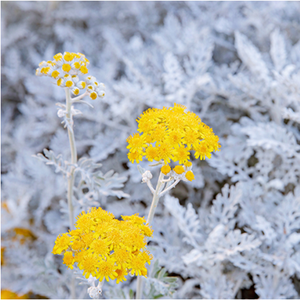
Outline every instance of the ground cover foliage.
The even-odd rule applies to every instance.
[[[149,107],[173,106],[174,102],[182,104],[195,113],[220,137],[221,149],[209,160],[193,162],[194,181],[181,183],[160,201],[152,226],[154,234],[148,247],[154,258],[144,283],[144,297],[187,298],[298,298],[300,273],[300,145],[300,103],[299,94],[300,72],[300,2],[4,2],[2,6],[2,144],[2,288],[21,294],[31,294],[51,298],[70,298],[71,271],[62,264],[61,257],[51,254],[56,236],[68,229],[66,194],[65,161],[70,155],[67,133],[58,117],[55,103],[64,101],[64,92],[50,83],[48,79],[35,77],[35,70],[39,62],[50,59],[58,52],[70,51],[84,53],[91,63],[91,73],[107,86],[105,98],[93,103],[94,107],[78,106],[83,113],[74,119],[81,183],[75,191],[80,204],[77,213],[92,206],[100,206],[118,217],[137,213],[146,217],[151,201],[151,192],[142,184],[140,171],[127,159],[126,138],[137,129],[136,118]],[[104,283],[102,298],[131,298],[136,287],[136,278],[130,276],[124,284]],[[87,288],[95,283],[77,279],[87,286],[76,284],[77,298],[88,298]],[[159,176],[152,167],[153,176]],[[143,161],[141,167],[149,169]]]

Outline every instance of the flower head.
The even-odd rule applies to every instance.
[[[103,98],[105,94],[105,86],[103,83],[99,83],[94,76],[87,76],[84,81],[79,81],[79,76],[84,76],[88,74],[88,68],[89,62],[85,55],[80,53],[64,52],[65,54],[59,53],[54,56],[52,61],[44,61],[39,64],[39,68],[36,69],[36,76],[46,76],[50,77],[55,80],[55,84],[61,87],[66,88],[70,88],[74,95],[78,95],[81,90],[85,89],[88,84],[91,87],[87,91],[91,99],[95,100],[99,97]]]
[[[163,165],[165,166],[161,167],[161,172],[166,175],[171,171],[171,167],[168,165]]]
[[[164,164],[161,171],[166,175],[169,171],[168,165],[171,161],[190,166],[191,152],[194,151],[194,157],[202,160],[206,158],[210,158],[213,151],[219,151],[220,145],[218,141],[220,139],[213,132],[211,128],[202,122],[200,118],[194,113],[186,111],[186,107],[175,103],[173,107],[158,109],[149,109],[142,114],[138,120],[138,133],[134,134],[127,139],[129,152],[128,157],[132,163],[142,161],[145,156],[148,161],[156,161]],[[186,171],[190,171],[186,178],[193,181],[192,171],[180,167],[174,170],[177,174],[181,174]]]
[[[145,264],[150,262],[152,256],[146,249],[146,236],[152,236],[152,230],[146,222],[145,218],[140,217],[136,214],[131,216],[123,216],[121,221],[115,219],[113,215],[99,208],[93,208],[86,213],[82,212],[77,218],[76,229],[63,234],[57,237],[53,251],[54,254],[64,254],[63,263],[72,269],[74,264],[78,265],[79,269],[83,270],[83,275],[87,278],[91,275],[98,278],[101,282],[104,278],[108,281],[116,279],[117,283],[126,280],[125,276],[129,273],[147,275]]]

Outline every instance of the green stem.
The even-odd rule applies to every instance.
[[[71,161],[72,165],[77,163],[77,152],[75,144],[75,140],[73,128],[73,118],[71,110],[72,106],[72,102],[70,94],[70,90],[67,88],[65,88],[66,98],[66,102],[67,118],[69,119],[68,134],[70,144],[71,154]],[[69,216],[70,230],[74,230],[74,210],[72,200],[73,196],[74,178],[74,174],[75,168],[76,167],[72,166],[68,178],[68,187],[67,196],[68,200]],[[74,299],[76,298],[75,291],[75,279],[73,274],[72,273],[71,284],[71,298]]]
[[[158,202],[160,197],[160,193],[164,184],[162,181],[164,176],[164,175],[161,171],[160,173],[156,187],[155,191],[153,195],[152,203],[150,209],[147,220],[147,222],[150,226],[151,221],[152,222]],[[138,276],[137,281],[136,299],[142,299],[142,276]]]

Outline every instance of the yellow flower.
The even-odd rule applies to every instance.
[[[176,149],[174,155],[174,160],[179,161],[180,164],[182,164],[186,162],[190,159],[190,153],[188,149],[189,148],[180,147]]]
[[[57,81],[57,85],[60,86],[62,86],[64,81],[63,78],[59,78]]]
[[[146,250],[142,252],[141,251],[141,255],[145,261],[146,262],[150,265],[150,261],[154,258],[153,257],[148,250]]]
[[[209,149],[209,144],[205,141],[201,141],[194,145],[195,154],[195,158],[201,158],[199,159],[204,160],[206,156],[207,157],[210,158],[211,156],[210,147]]]
[[[189,161],[188,161],[185,163],[183,164],[188,168],[192,166],[192,163]]]
[[[84,74],[87,74],[88,73],[88,69],[84,66],[81,66],[80,68],[80,72]]]
[[[127,249],[121,248],[120,249],[116,249],[112,255],[112,256],[115,260],[117,264],[121,267],[126,267],[131,257],[131,251],[130,253]]]
[[[147,270],[145,266],[146,261],[147,261],[144,256],[143,257],[141,253],[137,253],[139,254],[133,256],[130,264],[131,266],[132,272],[131,270],[131,275],[140,275],[147,274]],[[142,273],[143,271],[143,274]]]
[[[79,263],[78,265],[79,269],[84,270],[83,275],[84,276],[87,278],[92,274],[95,278],[97,270],[97,268],[99,263],[99,259],[97,255],[93,254],[87,253]]]
[[[143,249],[146,245],[146,244],[142,230],[137,227],[132,226],[128,228],[130,229],[124,230],[124,232],[126,235],[126,239],[122,239],[124,240],[122,241],[127,250],[131,251],[132,252],[136,250]]]
[[[158,142],[162,141],[166,138],[167,134],[167,127],[165,125],[157,124],[156,125],[151,133],[151,139],[156,141]]]
[[[61,254],[64,250],[68,249],[69,246],[71,241],[71,237],[66,233],[59,235],[55,242],[55,245],[53,249],[53,254]]]
[[[65,86],[69,88],[74,86],[74,82],[72,80],[67,80],[69,81],[66,81],[65,85],[67,85]]]
[[[85,248],[91,247],[90,246],[94,239],[94,235],[93,232],[89,232],[87,233],[83,233],[81,236],[81,238],[84,244]]]
[[[128,157],[131,162],[134,163],[135,160],[138,164],[141,160],[142,162],[143,153],[137,151],[135,152],[131,152],[131,150],[128,154]]]
[[[125,221],[129,221],[133,223],[134,224],[141,225],[145,223],[146,221],[144,217],[139,217],[138,214],[133,214],[135,215],[127,216],[122,216],[122,219]]]
[[[134,152],[139,151],[144,147],[146,146],[145,140],[143,136],[141,136],[137,133],[132,136],[129,136],[126,141],[128,142],[128,144],[127,148],[131,150],[130,151]]]
[[[74,262],[80,263],[80,262],[84,260],[85,256],[88,254],[87,250],[83,249],[82,251],[75,251],[74,254]]]
[[[114,279],[118,276],[117,272],[116,271],[115,261],[113,259],[109,258],[106,260],[102,260],[99,264],[99,266],[98,271],[96,277],[101,281],[102,281],[104,277],[108,282],[109,280],[109,278]]]
[[[55,61],[61,61],[63,57],[61,53],[57,53],[59,54],[54,55],[54,57],[53,57]]]
[[[135,133],[127,139],[128,144],[127,148],[130,149],[128,156],[131,163],[142,161],[145,156],[148,161],[156,161],[166,164],[172,161],[187,165],[190,161],[190,152],[195,149],[195,158],[203,159],[206,157],[210,158],[213,151],[219,151],[220,146],[218,137],[214,134],[212,129],[201,121],[200,117],[192,112],[187,111],[185,106],[175,103],[173,107],[158,109],[153,108],[146,111],[137,119],[138,125],[137,131],[141,134]]]
[[[91,243],[89,251],[93,252],[94,253],[98,254],[104,257],[108,255],[110,251],[109,249],[109,245],[106,239],[97,239],[95,240]]]
[[[51,73],[51,76],[56,79],[60,74],[59,71],[55,70]]]
[[[64,59],[64,60],[69,62],[73,60],[74,56],[74,54],[73,53],[65,52]]]
[[[183,132],[179,130],[174,130],[169,133],[169,135],[168,140],[171,144],[175,146],[177,145],[181,145],[182,142]]]
[[[70,64],[63,64],[62,69],[64,72],[68,72],[72,69],[71,68]]]
[[[99,207],[97,208],[93,207],[89,212],[88,214],[91,219],[95,219],[95,220],[98,225],[100,221],[103,221],[108,222],[113,220],[114,219],[114,215],[113,214],[108,212],[104,210]]]
[[[168,165],[164,165],[162,168],[161,166],[161,172],[166,175],[171,171],[171,167],[167,164]]]
[[[153,235],[153,231],[149,226],[149,224],[145,224],[147,225],[142,225],[138,227],[142,230],[142,231],[145,236],[151,237]]]
[[[68,251],[64,253],[63,263],[69,267],[71,269],[73,269],[73,264],[74,260],[73,253],[69,251]]]
[[[170,160],[173,159],[174,148],[168,143],[166,142],[161,142],[159,146],[158,147],[158,159],[160,160],[164,160],[165,163],[170,163]]]
[[[154,147],[152,146],[154,145],[151,145],[147,147],[145,152],[146,154],[146,159],[147,157],[148,161],[149,161],[153,162],[152,161],[157,159],[158,155],[158,148]]]
[[[187,128],[186,133],[185,131],[184,137],[183,139],[185,144],[190,148],[192,145],[192,144],[196,143],[199,137],[199,134],[197,130],[193,129]]]
[[[90,97],[92,100],[96,100],[98,97],[97,93],[96,92],[92,92],[90,93]]]
[[[72,250],[76,251],[81,250],[83,250],[85,247],[85,243],[81,240],[73,240],[73,243],[71,245]]]
[[[83,275],[87,278],[92,275],[102,280],[116,279],[117,283],[126,280],[125,276],[130,272],[145,276],[148,273],[144,265],[151,262],[152,257],[146,249],[146,237],[152,236],[153,231],[146,222],[145,217],[140,217],[136,214],[131,216],[122,216],[122,220],[115,219],[112,214],[103,210],[95,207],[87,212],[83,212],[78,216],[75,225],[76,229],[63,234],[57,237],[53,251],[54,254],[64,254],[63,263],[72,269],[75,263],[83,271]]]
[[[78,95],[80,92],[79,88],[75,87],[77,88],[73,88],[72,91],[72,92],[74,95]]]
[[[58,86],[70,89],[74,95],[79,95],[81,89],[85,89],[87,84],[86,83],[91,80],[88,78],[93,78],[93,82],[88,84],[91,84],[91,90],[89,91],[89,95],[92,100],[95,100],[100,97],[103,98],[105,95],[105,85],[97,81],[95,77],[91,76],[87,76],[86,81],[79,81],[78,75],[84,75],[88,74],[88,70],[87,66],[89,62],[82,53],[78,53],[68,52],[64,52],[64,54],[60,53],[54,55],[53,60],[43,61],[39,64],[39,68],[36,69],[36,76],[48,76],[56,80],[55,82]]]
[[[192,171],[187,171],[185,175],[186,179],[190,181],[194,180],[195,179],[194,175]]]
[[[180,175],[180,174],[184,173],[185,170],[184,170],[183,166],[177,165],[177,167],[176,165],[174,169],[173,169],[176,173]]]
[[[88,232],[92,229],[92,231],[95,227],[95,223],[96,223],[92,218],[91,219],[89,214],[87,214],[83,211],[80,215],[77,216],[76,228],[82,229],[83,231]]]
[[[80,67],[80,63],[78,62],[74,62],[72,66],[76,69],[79,69]]]
[[[45,74],[46,76],[50,70],[50,67],[45,67],[41,69],[41,73]]]
[[[111,250],[116,249],[120,247],[122,242],[123,242],[123,238],[122,231],[117,228],[111,228],[113,229],[108,232],[107,233],[106,240],[110,246],[110,248]]]
[[[82,81],[81,81],[77,83],[77,85],[80,89],[84,89],[86,86],[86,82]]]
[[[127,268],[122,268],[120,269],[116,269],[117,277],[116,276],[116,281],[117,285],[120,281],[127,281],[126,277],[125,277],[128,273],[126,269]]]

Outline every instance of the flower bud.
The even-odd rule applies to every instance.
[[[147,183],[150,179],[152,179],[153,176],[152,175],[150,171],[149,170],[145,171],[142,175],[142,181],[143,183]]]

